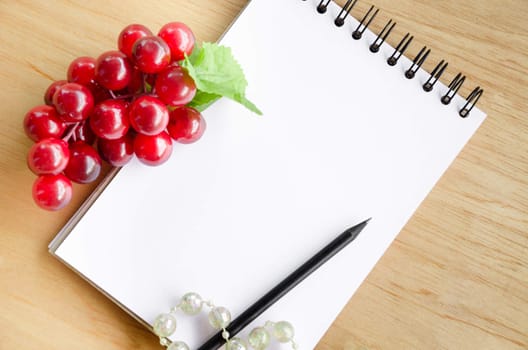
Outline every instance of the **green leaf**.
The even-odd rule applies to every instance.
[[[235,95],[235,96],[234,100],[247,108],[253,112],[259,115],[261,115],[263,114],[261,110],[256,107],[256,105],[249,100],[243,95]]]
[[[251,102],[245,97],[245,90],[247,86],[247,82],[242,69],[239,64],[234,58],[230,48],[212,43],[203,43],[202,47],[195,48],[190,56],[185,58],[181,64],[188,72],[190,76],[194,79],[197,89],[202,93],[228,97],[233,100],[240,103],[257,114],[263,113]],[[200,94],[199,99],[203,99],[205,96]],[[196,105],[200,106],[205,104],[197,102]],[[208,101],[212,100],[210,95]]]
[[[207,93],[199,90],[197,90],[197,92],[193,99],[187,106],[192,107],[201,112],[208,108],[211,105],[218,100],[221,96],[216,94]]]
[[[185,59],[187,59],[188,58],[191,63],[195,65],[198,60],[198,56],[202,54],[202,46],[201,46],[198,44],[196,44],[190,56],[185,55]]]
[[[237,93],[244,92],[247,84],[244,74],[240,66],[233,56],[230,48],[211,43],[203,43],[202,47],[192,54],[191,57],[185,59],[182,65],[188,69],[189,73],[195,81],[197,88],[205,92],[214,93],[224,96],[232,96]]]

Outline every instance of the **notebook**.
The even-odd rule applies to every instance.
[[[134,161],[119,171],[113,170],[50,244],[49,251],[149,328],[156,316],[169,310],[185,292],[194,291],[229,309],[235,317],[343,230],[371,217],[370,223],[358,238],[254,321],[245,331],[268,320],[289,320],[296,328],[296,339],[302,349],[313,348],[411,216],[486,117],[474,104],[483,92],[479,87],[467,98],[453,94],[464,80],[460,75],[450,87],[434,80],[443,72],[441,64],[432,75],[418,67],[420,60],[399,55],[405,49],[405,41],[397,50],[384,42],[375,53],[370,50],[371,43],[380,44],[385,34],[371,32],[366,26],[375,12],[355,14],[364,24],[345,14],[353,2],[348,2],[344,11],[333,2],[309,0],[251,0],[220,41],[231,48],[244,69],[249,83],[247,95],[265,114],[260,117],[224,98],[204,112],[208,130],[196,144],[175,146],[170,161],[158,167],[148,167]],[[215,333],[203,317],[181,317],[173,340],[182,339],[194,349]],[[404,76],[411,66],[416,75],[411,80]],[[444,95],[454,96],[448,105],[441,102]],[[394,66],[386,62],[391,56],[399,59]],[[434,83],[430,92],[424,91],[423,84]],[[335,18],[345,18],[342,26],[335,25]]]

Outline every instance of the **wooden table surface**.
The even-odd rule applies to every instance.
[[[425,65],[429,72],[440,58],[448,58],[449,64],[444,83],[460,70],[469,77],[462,89],[464,97],[475,84],[484,87],[485,93],[478,105],[490,115],[416,213],[323,338],[318,349],[528,349],[528,0],[447,1],[374,0],[381,11],[373,26],[377,30],[391,17],[399,23],[388,41],[393,45],[408,31],[416,36],[408,54],[411,58],[424,43],[432,48],[432,55]],[[0,349],[160,349],[155,337],[75,274],[48,254],[47,244],[92,190],[94,186],[75,186],[74,201],[64,210],[52,213],[38,209],[31,200],[31,187],[35,177],[26,167],[26,154],[31,144],[21,126],[25,112],[42,101],[42,95],[52,80],[64,79],[69,62],[79,56],[95,56],[115,47],[115,40],[122,27],[130,23],[142,23],[156,30],[166,22],[177,20],[190,24],[199,40],[215,41],[245,4],[247,0],[199,1],[23,1],[1,0],[0,5],[0,80],[3,84],[0,94]],[[371,4],[361,0],[351,13],[358,19]]]

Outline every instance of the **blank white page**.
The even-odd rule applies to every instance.
[[[262,325],[267,320],[290,320],[296,328],[296,338],[302,349],[312,349],[417,208],[484,119],[485,115],[475,108],[465,120],[457,114],[465,100],[457,96],[448,107],[439,101],[448,88],[438,83],[430,94],[420,88],[429,75],[421,69],[412,81],[402,75],[411,62],[403,56],[393,68],[385,62],[394,50],[385,43],[376,55],[367,49],[376,36],[367,30],[362,40],[353,40],[350,35],[358,22],[349,16],[344,26],[338,29],[332,22],[340,10],[332,1],[326,14],[316,13],[317,0],[252,0],[223,38],[221,43],[230,46],[244,69],[249,82],[248,95],[265,114],[261,117],[226,99],[220,100],[204,113],[208,128],[201,140],[191,145],[175,144],[171,160],[158,167],[147,167],[135,161],[123,168],[105,188],[85,213],[83,207],[49,247],[58,257],[111,297],[139,320],[150,325],[158,314],[169,310],[186,291],[194,291],[229,309],[235,317],[282,279],[345,229],[369,217],[374,218],[357,239],[252,323]],[[183,339],[194,349],[215,332],[206,323],[206,316],[188,317],[181,315],[174,339]]]

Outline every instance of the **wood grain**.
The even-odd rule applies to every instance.
[[[432,55],[424,66],[429,70],[442,58],[448,59],[447,80],[461,70],[469,77],[461,92],[465,96],[475,84],[484,87],[485,93],[478,105],[490,114],[488,118],[407,225],[320,342],[318,349],[528,349],[528,102],[528,2],[524,0],[448,1],[416,0],[374,0],[381,11],[373,26],[378,31],[390,17],[398,23],[388,41],[394,45],[408,30],[416,37],[407,55],[412,56],[425,44],[432,48]],[[3,86],[0,96],[0,194],[0,349],[160,349],[155,338],[122,311],[47,253],[47,244],[94,187],[76,185],[74,202],[66,209],[55,214],[36,209],[31,199],[31,187],[34,177],[26,168],[25,157],[30,144],[21,127],[22,118],[28,109],[41,102],[43,93],[52,79],[63,79],[70,60],[82,55],[94,56],[115,47],[115,38],[124,25],[135,22],[154,28],[173,20],[185,21],[193,28],[199,40],[215,41],[245,4],[246,0],[208,1],[128,1],[124,2],[82,1],[4,1],[0,2],[0,76]],[[361,0],[351,13],[359,18],[371,4]]]

